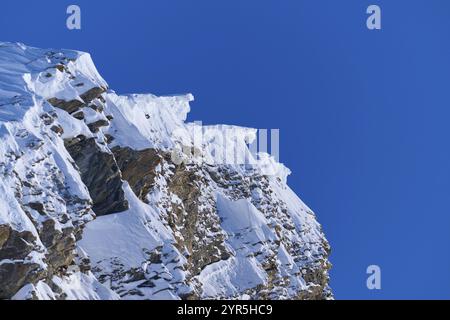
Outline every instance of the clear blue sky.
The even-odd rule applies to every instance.
[[[34,46],[78,49],[91,52],[99,70],[112,87],[119,93],[144,92],[163,94],[192,92],[196,97],[190,120],[202,120],[206,123],[223,123],[281,130],[281,160],[293,170],[289,183],[316,212],[333,247],[331,283],[337,298],[450,298],[450,9],[449,0],[339,0],[271,0],[176,0],[72,1],[82,7],[82,31],[68,31],[65,27],[67,1],[30,1],[17,0],[0,2],[0,41],[21,41]],[[366,9],[369,4],[380,4],[383,15],[383,30],[372,32],[365,27]],[[382,290],[374,293],[365,288],[366,267],[376,263],[382,267]]]

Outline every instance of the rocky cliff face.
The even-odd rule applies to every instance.
[[[269,156],[252,154],[246,145],[256,138],[255,130],[230,126],[204,126],[185,122],[193,96],[158,97],[151,95],[117,96],[96,71],[89,55],[81,52],[30,48],[20,44],[0,43],[0,208],[0,299],[322,299],[332,298],[328,284],[329,246],[313,213],[286,184],[288,170]]]

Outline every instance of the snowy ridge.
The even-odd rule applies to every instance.
[[[193,96],[117,95],[100,76],[89,54],[70,50],[46,50],[28,47],[22,44],[0,43],[0,172],[3,178],[0,182],[0,298],[33,299],[324,299],[332,297],[328,284],[329,246],[313,213],[287,185],[288,169],[267,154],[253,155],[248,146],[256,139],[256,129],[231,126],[206,126],[186,122]]]
[[[172,138],[172,132],[177,131],[181,133],[180,138],[189,139],[189,135],[184,123],[190,110],[189,102],[194,100],[193,95],[166,97],[157,97],[151,94],[145,95],[139,95],[119,96],[113,92],[106,95],[107,102],[106,107],[106,111],[113,115],[116,121],[108,128],[107,132],[118,137],[110,146],[128,146],[136,150],[141,150],[149,148],[155,148],[168,149],[174,147],[174,142]]]
[[[286,182],[288,176],[292,173],[282,164],[277,162],[268,154],[261,153],[257,155],[251,152],[248,145],[254,142],[257,137],[257,129],[227,125],[203,126],[196,123],[186,123],[187,116],[190,111],[190,102],[194,101],[193,95],[189,94],[182,96],[158,97],[150,94],[146,95],[137,95],[119,96],[112,92],[105,94],[107,102],[105,112],[111,114],[115,120],[104,132],[114,136],[115,140],[110,144],[110,148],[119,147],[129,147],[135,150],[142,150],[150,148],[165,150],[181,149],[186,146],[195,148],[189,161],[200,161],[209,165],[232,164],[250,164],[261,170],[263,174],[275,176]]]

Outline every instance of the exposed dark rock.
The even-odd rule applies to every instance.
[[[206,196],[202,189],[205,185],[200,174],[201,170],[198,166],[189,169],[179,165],[169,182],[169,191],[177,195],[183,201],[183,210],[176,206],[172,208],[172,214],[169,218],[169,224],[175,230],[179,229],[183,237],[183,242],[181,246],[186,247],[190,254],[188,267],[193,275],[198,275],[206,266],[219,261],[228,259],[230,254],[225,245],[225,236],[221,231],[218,215],[210,208],[214,208],[215,199],[211,198],[209,200],[211,205],[209,210],[205,204],[206,199],[199,201],[202,194]]]
[[[66,66],[62,65],[63,64],[59,64],[54,67],[61,72],[65,72],[66,70]]]
[[[71,114],[80,110],[80,109],[84,104],[84,103],[78,100],[73,100],[67,101],[60,99],[56,98],[52,98],[48,100],[49,103],[55,107],[62,109],[66,111],[70,114]]]
[[[103,112],[104,108],[103,106],[99,106],[95,104],[89,104],[89,106],[88,107],[99,113]]]
[[[25,284],[30,283],[34,283],[38,280],[43,278],[45,274],[38,264],[31,263],[4,263],[0,265],[0,299],[9,299],[17,293]]]
[[[67,267],[74,260],[75,238],[73,235],[73,228],[66,228],[60,231],[55,228],[56,222],[52,219],[48,219],[42,224],[42,228],[39,232],[42,243],[46,246],[48,253],[46,257],[49,265],[53,270],[57,270],[62,267]]]
[[[14,230],[9,226],[2,225],[4,226],[0,226],[0,260],[6,260],[4,263],[0,264],[0,299],[7,299],[13,296],[24,284],[35,281],[35,280],[44,276],[45,272],[41,269],[39,265],[33,263],[25,260],[30,253],[35,249],[35,244],[36,239],[30,231],[18,232]]]
[[[108,134],[105,134],[106,142],[108,144],[109,144],[115,140],[115,139],[112,135]]]
[[[10,230],[11,230],[9,226],[7,225],[0,225],[0,251],[8,239],[10,234]]]
[[[72,116],[77,119],[80,120],[84,120],[85,118],[85,116],[83,112],[81,111],[74,113]]]
[[[123,179],[127,181],[137,197],[146,202],[146,197],[150,190],[153,186],[156,175],[155,170],[156,166],[161,162],[161,158],[154,149],[149,149],[141,151],[137,151],[129,148],[123,148],[117,147],[112,150],[117,161],[117,163],[122,173]]]
[[[42,215],[44,215],[46,214],[44,205],[41,203],[34,202],[32,203],[28,203],[27,207],[28,206],[32,209],[38,212]]]
[[[9,235],[8,239],[4,242],[0,251],[0,260],[7,259],[17,260],[21,260],[25,259],[28,255],[34,248],[34,244],[36,239],[31,232],[27,231],[22,232],[18,232],[9,228]],[[4,229],[3,233],[8,233]]]
[[[99,120],[93,123],[88,124],[88,128],[89,128],[91,132],[96,133],[100,131],[98,130],[102,127],[108,126],[110,123],[106,120]]]
[[[47,113],[45,113],[41,115],[41,119],[43,120],[45,125],[49,126],[49,125],[53,124],[54,120],[54,118],[49,114]]]
[[[110,153],[103,152],[96,142],[93,138],[87,139],[82,136],[69,141],[65,141],[66,147],[79,169],[83,181],[89,190],[92,199],[94,203],[93,209],[96,214],[100,216],[127,210],[129,207],[122,188],[122,183],[121,174],[113,155]]]
[[[89,90],[85,93],[80,96],[83,101],[87,104],[98,98],[100,98],[102,93],[106,92],[106,89],[101,87],[95,87]]]
[[[80,110],[80,108],[86,104],[88,104],[95,99],[99,98],[107,89],[99,87],[94,87],[83,94],[79,97],[83,100],[82,101],[74,99],[74,100],[67,101],[60,99],[56,98],[52,98],[47,101],[53,106],[64,110],[71,114],[72,114]]]
[[[64,133],[64,129],[59,125],[57,126],[52,126],[50,129],[54,132],[59,135],[62,135]]]

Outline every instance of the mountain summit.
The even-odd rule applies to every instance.
[[[36,49],[19,43],[0,43],[0,299],[40,299],[44,300],[81,299],[328,299],[333,297],[328,285],[329,245],[313,213],[286,184],[289,170],[266,154],[253,155],[247,145],[256,139],[256,129],[231,126],[207,126],[186,122],[193,96],[116,95],[98,73],[89,54],[75,51]]]

